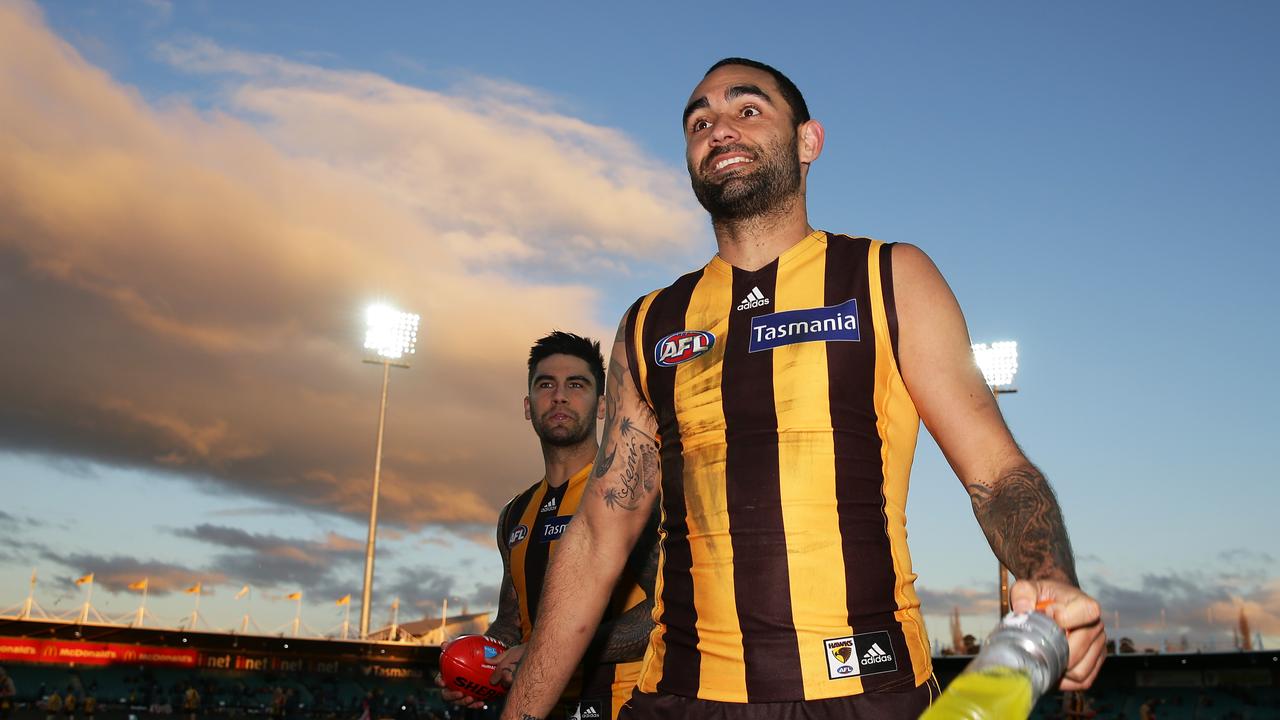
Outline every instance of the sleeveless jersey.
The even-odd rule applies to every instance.
[[[592,468],[589,464],[557,489],[541,480],[512,499],[503,511],[503,535],[508,548],[511,580],[519,600],[522,642],[529,641],[536,618],[547,567],[557,548],[558,542],[577,509]],[[602,662],[588,652],[561,699],[561,705],[571,711],[576,707],[581,720],[615,718],[621,705],[629,698],[639,676],[641,660],[621,663]],[[629,562],[606,609],[603,621],[608,621],[645,599],[645,593],[636,581],[633,569],[637,565]],[[653,545],[640,542],[635,552],[648,554]]]
[[[931,659],[906,543],[905,504],[919,418],[898,370],[889,244],[816,231],[757,272],[741,270],[716,257],[703,268],[639,299],[628,314],[626,345],[633,381],[657,416],[661,460],[661,558],[653,632],[638,689],[726,702],[786,702],[916,687],[931,677]]]

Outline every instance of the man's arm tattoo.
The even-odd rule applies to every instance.
[[[493,621],[485,634],[503,643],[509,647],[520,644],[523,638],[521,627],[519,598],[509,576],[505,574],[500,592],[498,611]]]
[[[613,485],[601,489],[601,495],[608,507],[629,510],[640,509],[642,498],[654,490],[659,473],[659,464],[656,438],[636,426],[634,418],[627,416],[620,417],[617,399],[612,392],[606,395],[606,415],[602,441],[593,473],[595,479],[603,478],[613,467],[621,452],[622,465],[618,468],[620,476]],[[625,362],[616,358],[610,365],[610,387],[620,387],[629,369]],[[648,420],[653,420],[652,411],[648,410]]]
[[[503,566],[503,575],[500,586],[498,608],[495,618],[485,634],[504,643],[509,647],[520,643],[523,638],[521,623],[519,596],[516,592],[510,571],[510,551],[507,545],[506,529],[507,517],[511,507],[509,503],[500,513],[496,533],[496,540]]]
[[[654,624],[652,617],[654,602],[652,598],[647,598],[626,611],[613,620],[600,626],[600,630],[603,636],[600,640],[602,645],[600,657],[601,662],[624,662],[642,659]]]
[[[636,510],[640,508],[642,499],[655,489],[660,467],[656,438],[636,427],[631,419],[624,417],[619,424],[619,438],[612,454],[616,455],[619,446],[625,445],[625,465],[619,468],[619,476],[612,486],[602,489],[602,497],[610,508]]]
[[[618,406],[616,392],[606,393],[606,411],[602,435],[602,440],[598,453],[598,458],[594,464],[593,475],[597,478],[602,477],[613,464],[617,449],[612,436],[612,428],[617,418]],[[620,381],[625,371],[622,362],[612,362],[609,369],[609,386],[616,388],[620,386]]]
[[[1026,464],[1008,472],[990,487],[975,483],[968,489],[976,517],[997,557],[1017,578],[1060,580],[1079,587],[1072,550],[1059,505],[1046,479],[1034,466]]]

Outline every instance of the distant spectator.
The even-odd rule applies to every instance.
[[[63,700],[55,689],[45,700],[46,720],[58,720],[63,708]]]
[[[197,716],[200,708],[201,698],[194,685],[188,685],[183,696],[183,707],[186,720],[197,720]]]
[[[75,720],[75,715],[77,707],[77,697],[69,686],[63,701],[63,716],[65,720]]]
[[[371,691],[367,691],[361,703],[361,711],[358,720],[372,720],[373,712],[372,704],[373,694]]]
[[[13,707],[14,699],[16,695],[16,688],[14,682],[3,667],[0,667],[0,720],[9,720]]]
[[[86,695],[82,704],[83,713],[85,720],[95,720],[97,701],[95,695]]]
[[[287,694],[284,688],[278,686],[274,688],[270,712],[272,720],[284,720],[288,701]]]
[[[1155,708],[1159,702],[1154,698],[1149,698],[1140,708],[1140,720],[1156,720]]]

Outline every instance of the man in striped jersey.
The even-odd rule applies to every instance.
[[[1046,480],[1017,447],[972,357],[964,316],[945,281],[922,250],[829,233],[810,226],[805,201],[808,168],[821,154],[826,132],[809,114],[799,90],[775,68],[734,57],[713,65],[692,94],[683,115],[687,163],[695,195],[711,216],[719,252],[704,266],[637,300],[622,318],[610,362],[604,437],[586,495],[548,574],[541,618],[502,716],[512,720],[543,718],[589,635],[614,576],[653,505],[662,513],[654,632],[637,687],[622,718],[914,718],[938,695],[906,541],[905,498],[918,427],[922,419],[970,494],[973,510],[997,557],[1020,578],[1011,591],[1012,609],[1026,612],[1042,600],[1067,634],[1072,653],[1062,689],[1089,687],[1102,663],[1105,640],[1098,603],[1078,589],[1073,556],[1058,504]]]
[[[528,394],[524,401],[525,416],[538,436],[544,460],[544,477],[514,497],[500,512],[497,528],[497,542],[504,568],[497,615],[486,634],[506,644],[509,649],[495,658],[494,682],[509,683],[538,616],[540,596],[547,564],[557,552],[560,538],[580,503],[598,446],[596,435],[597,419],[603,415],[604,366],[598,342],[567,332],[556,331],[536,341],[528,358]],[[606,617],[573,680],[560,699],[557,716],[585,720],[612,720],[634,687],[651,628],[652,590],[657,558],[653,528],[633,549],[633,558],[617,584]],[[445,700],[467,707],[481,707],[485,703],[453,688],[441,690]]]

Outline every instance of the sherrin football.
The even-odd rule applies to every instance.
[[[506,686],[490,684],[489,680],[496,668],[492,661],[507,648],[504,644],[494,639],[480,635],[465,635],[454,639],[441,654],[439,662],[442,679],[448,688],[459,691],[483,701],[491,701],[505,694],[507,690]]]

